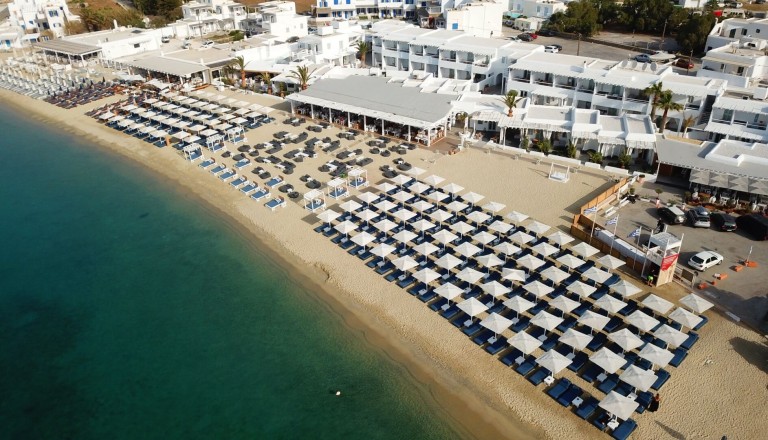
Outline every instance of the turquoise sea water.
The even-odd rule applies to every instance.
[[[346,327],[329,308],[292,281],[283,270],[251,246],[220,218],[139,167],[35,122],[28,122],[0,107],[0,278],[0,439],[441,439],[458,437],[407,372]],[[345,391],[340,399],[330,393],[336,387]]]

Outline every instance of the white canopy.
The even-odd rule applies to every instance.
[[[671,361],[674,356],[672,353],[655,345],[651,344],[646,344],[643,348],[638,354],[641,357],[649,361],[655,365],[662,368],[666,366]]]
[[[678,307],[671,313],[667,316],[671,319],[685,327],[692,328],[696,327],[702,320],[702,318],[682,308]]]
[[[611,391],[599,404],[599,406],[611,414],[622,420],[626,420],[632,416],[635,410],[639,405],[639,403],[614,391]]]
[[[451,283],[445,283],[434,289],[434,292],[446,299],[450,301],[460,296],[463,292],[463,290]]]
[[[473,297],[463,301],[456,306],[468,315],[474,317],[486,311],[489,308],[483,304],[478,300]]]
[[[501,333],[512,325],[512,321],[505,317],[494,312],[492,313],[480,322],[480,325],[497,334]]]
[[[585,261],[571,254],[564,254],[557,258],[556,261],[561,264],[571,269],[579,267],[585,264]]]
[[[608,317],[594,312],[590,310],[588,310],[578,318],[578,322],[587,326],[595,330],[600,330],[604,328],[610,320]]]
[[[571,249],[573,252],[584,257],[584,258],[588,258],[593,255],[599,252],[597,249],[584,242],[581,242],[572,246]]]
[[[699,314],[703,313],[712,307],[714,305],[710,302],[691,292],[690,294],[684,297],[679,302],[695,312]]]
[[[531,308],[536,304],[520,296],[514,296],[502,302],[504,306],[519,313],[523,313]]]
[[[640,330],[644,332],[648,332],[654,329],[659,325],[659,321],[656,319],[639,310],[638,309],[625,318],[626,321]]]
[[[420,265],[410,256],[404,256],[396,259],[392,261],[392,264],[398,269],[402,271],[406,271],[418,266]]]
[[[609,270],[613,270],[626,264],[624,261],[611,255],[604,255],[596,260],[596,262],[604,267],[608,268]]]
[[[643,290],[623,279],[609,286],[609,289],[617,293],[626,298],[634,295],[641,292]]]
[[[641,346],[644,342],[636,335],[625,328],[611,333],[608,336],[609,339],[619,345],[624,351],[628,351]]]
[[[627,303],[616,298],[610,295],[606,294],[596,300],[594,304],[598,307],[614,315],[627,306]]]
[[[549,302],[550,306],[554,307],[564,312],[564,313],[568,313],[580,306],[579,302],[571,299],[564,295],[560,295]]]
[[[532,271],[534,271],[541,266],[545,264],[545,262],[538,258],[529,254],[517,259],[517,264],[522,267]]]
[[[525,214],[517,212],[518,211],[513,211],[509,213],[508,213],[506,217],[516,224],[519,224],[529,218],[529,216]]]
[[[588,344],[592,341],[593,337],[592,335],[586,334],[571,328],[567,330],[563,334],[559,339],[560,342],[570,346],[577,350],[581,351],[585,349]]]
[[[525,354],[529,354],[536,350],[536,349],[543,343],[526,332],[519,332],[507,340],[510,345],[516,348]]]
[[[571,359],[570,359],[553,349],[545,353],[536,360],[537,364],[550,371],[553,375],[558,373],[572,363]]]
[[[677,347],[687,340],[688,335],[665,324],[653,332],[654,336],[662,340],[672,347]]]
[[[615,373],[617,371],[627,362],[624,357],[604,347],[591,355],[589,360],[604,369],[609,374]]]
[[[590,286],[582,282],[577,280],[569,284],[566,288],[567,291],[574,293],[578,295],[583,298],[589,297],[591,295],[597,290],[596,287]]]
[[[530,323],[546,330],[551,331],[563,322],[563,319],[547,312],[542,310],[535,316],[531,319]]]
[[[452,254],[447,253],[435,261],[435,264],[445,269],[449,270],[461,264],[463,261]]]
[[[560,231],[558,231],[546,237],[548,241],[557,245],[562,246],[573,241],[574,239],[573,237]]]
[[[662,298],[652,293],[651,293],[642,301],[642,305],[649,308],[658,313],[663,314],[667,313],[673,306],[673,303]]]
[[[619,377],[619,379],[643,392],[648,391],[658,378],[656,374],[649,370],[645,370],[634,365],[630,365],[627,369],[625,369]]]

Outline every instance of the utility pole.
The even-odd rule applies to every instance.
[[[659,49],[660,51],[663,50],[663,46],[665,41],[665,34],[668,21],[669,20],[665,20],[664,26],[663,29],[662,37]]]
[[[576,35],[578,36],[577,49],[577,56],[579,56],[580,52],[580,48],[581,34],[579,33]]]

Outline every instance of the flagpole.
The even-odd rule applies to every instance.
[[[639,229],[639,231],[636,237],[636,246],[638,249],[639,252],[639,242],[640,237],[642,234],[642,225]],[[637,270],[634,268],[636,267],[637,259],[637,254],[638,252],[635,252],[634,255],[634,259],[633,270]]]
[[[615,218],[614,228],[613,235],[613,239],[612,239],[608,255],[611,255],[612,253],[613,244],[615,243],[616,239],[616,235],[619,217],[618,214]]]
[[[593,211],[594,217],[592,220],[592,227],[590,232],[590,236],[589,243],[591,246],[592,238],[594,233],[596,220],[597,210]],[[592,208],[595,208],[596,210],[596,206]]]
[[[641,278],[643,278],[646,265],[648,258],[648,253],[651,240],[652,236],[653,236],[653,232],[651,231],[649,235],[648,243],[646,247],[645,256],[643,265],[641,273]]]

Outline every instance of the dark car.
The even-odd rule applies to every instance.
[[[553,30],[547,29],[540,29],[542,30],[538,31],[538,35],[549,37],[555,36],[555,32]]]
[[[527,34],[521,34],[517,36],[518,39],[522,41],[529,42],[533,41],[534,38],[531,35]]]
[[[711,214],[710,215],[710,221],[713,226],[717,229],[721,231],[726,231],[728,232],[737,230],[736,220],[734,216],[721,212],[716,212]]]
[[[660,207],[657,212],[660,218],[666,223],[671,225],[684,223],[685,219],[684,213],[679,209],[675,207]]]
[[[694,64],[688,59],[680,58],[676,60],[674,65],[681,68],[690,69],[694,68]]]
[[[740,216],[735,220],[739,229],[745,232],[753,238],[753,239],[761,241],[768,240],[768,219],[759,214],[749,214]]]
[[[696,206],[686,211],[686,216],[691,226],[695,227],[710,228],[710,215],[709,211],[705,208],[701,206]]]

